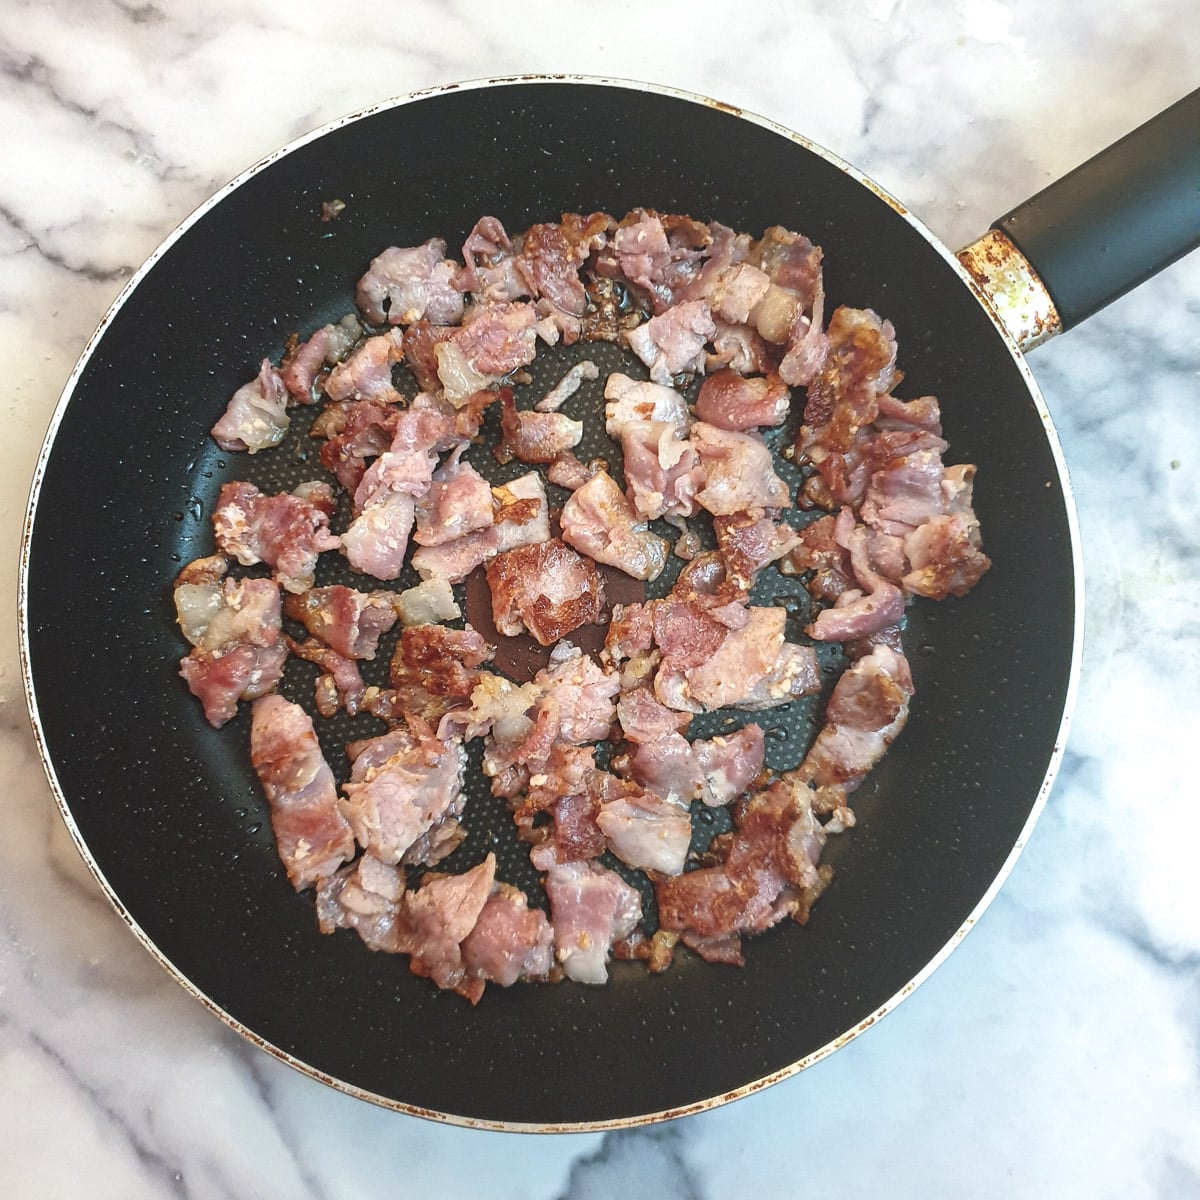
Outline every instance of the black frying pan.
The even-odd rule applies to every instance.
[[[175,977],[230,1024],[290,1064],[354,1094],[424,1116],[510,1128],[591,1128],[657,1119],[719,1103],[799,1070],[871,1024],[921,981],[961,938],[1006,876],[1041,807],[1061,752],[1080,630],[1079,564],[1064,470],[1042,401],[1011,339],[1000,332],[957,264],[902,208],[834,158],[780,129],[708,101],[643,87],[560,80],[471,85],[397,102],[340,123],[253,169],[190,219],[131,283],[83,357],[56,413],[34,483],[23,564],[22,651],[31,710],[52,785],[76,842],[123,918]],[[829,850],[838,875],[805,929],[784,926],[750,942],[744,970],[708,966],[684,953],[663,977],[619,964],[608,987],[492,987],[476,1009],[408,974],[406,959],[368,953],[353,934],[319,935],[310,897],[294,895],[279,865],[246,747],[247,713],[217,734],[174,674],[183,646],[173,623],[169,584],[181,563],[211,549],[208,516],[221,481],[248,473],[245,458],[219,453],[207,433],[230,393],[296,329],[303,334],[351,309],[355,280],[381,247],[443,236],[456,245],[482,213],[496,213],[512,231],[567,210],[621,213],[640,204],[758,232],[775,222],[803,231],[824,247],[829,303],[874,307],[897,325],[906,396],[939,395],[953,460],[978,463],[977,508],[994,569],[967,599],[912,607],[906,637],[917,690],[908,729],[856,799],[860,827]],[[1197,241],[1194,181],[1164,248],[1141,243],[1113,286],[1097,268],[1123,256],[1115,242],[1044,271],[1067,324]],[[481,798],[460,863],[480,854],[509,819]],[[1038,250],[1044,202],[1008,220],[1013,239]],[[250,474],[268,483],[314,472],[265,454]],[[1169,138],[1190,140],[1194,175],[1197,100]],[[813,712],[796,712],[785,735],[807,738]],[[317,220],[324,199],[347,202],[336,223]],[[520,874],[517,849],[503,850],[501,871]],[[332,761],[344,731],[322,727]],[[1161,183],[1158,151],[1141,175]],[[1099,219],[1112,207],[1108,200],[1087,199]]]

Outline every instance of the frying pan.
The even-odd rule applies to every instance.
[[[406,1112],[464,1124],[541,1131],[609,1127],[663,1119],[737,1098],[806,1067],[874,1023],[928,975],[970,928],[1010,870],[1044,802],[1063,747],[1081,632],[1081,576],[1067,476],[1047,412],[1018,348],[1073,322],[1200,240],[1195,207],[1197,95],[1116,151],[1138,186],[1068,177],[1067,209],[1083,209],[1084,223],[1064,243],[1061,192],[1038,198],[1001,222],[1006,235],[977,246],[967,271],[899,204],[837,158],[781,128],[718,103],[656,87],[562,77],[487,81],[404,98],[340,121],[256,165],[189,218],[131,281],[76,366],[51,424],[31,492],[21,573],[22,658],[30,710],[51,786],[78,847],[124,921],[179,982],[228,1024],[284,1061],[344,1091]],[[369,953],[353,934],[320,935],[309,897],[292,893],[275,855],[264,803],[247,757],[248,714],[216,733],[175,675],[183,647],[173,620],[169,585],[181,563],[211,550],[210,512],[222,481],[248,475],[268,485],[314,475],[317,467],[282,455],[222,455],[207,433],[229,395],[286,341],[352,309],[354,283],[379,249],[444,236],[454,246],[485,212],[516,230],[566,211],[623,213],[639,204],[757,232],[774,223],[800,230],[824,247],[829,303],[873,307],[897,326],[905,396],[939,395],[953,460],[979,464],[976,503],[993,569],[966,599],[911,607],[905,638],[917,689],[907,730],[855,799],[860,826],[828,851],[837,876],[804,930],[789,924],[750,941],[744,970],[710,966],[683,952],[664,976],[616,963],[609,985],[491,988],[476,1009],[410,975],[405,958]],[[464,867],[496,845],[503,877],[520,879],[520,851],[505,844],[508,817],[483,794],[469,807]],[[777,760],[809,737],[820,708],[782,710]],[[332,763],[347,735],[334,721],[320,730]],[[1153,210],[1129,240],[1114,231],[1139,207]],[[323,200],[346,203],[335,223],[318,220]],[[1040,264],[1046,288],[1025,269],[1015,243]],[[1187,146],[1190,176],[1169,166]]]

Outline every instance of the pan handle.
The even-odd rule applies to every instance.
[[[988,234],[958,255],[983,292],[996,315],[1025,349],[1074,326],[1200,245],[1200,88],[997,220]]]

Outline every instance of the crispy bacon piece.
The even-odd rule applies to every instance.
[[[799,776],[819,787],[833,784],[849,790],[857,786],[904,728],[913,687],[911,673],[904,656],[885,644],[878,644],[843,673],[830,696],[823,725],[799,770]]]
[[[744,512],[715,517],[713,522],[719,551],[725,566],[726,578],[737,587],[749,591],[759,570],[793,551],[800,543],[800,538],[790,526],[776,522],[767,517],[762,508],[753,508]]]
[[[350,826],[339,811],[335,780],[319,746],[310,717],[300,707],[275,694],[256,699],[252,711],[250,742],[251,760],[267,797],[279,855],[297,891],[321,882],[354,854],[354,839]]]
[[[320,449],[320,464],[335,475],[342,487],[352,494],[356,491],[367,468],[367,461],[383,453],[391,445],[402,410],[382,399],[328,402],[310,426],[310,436],[327,439]]]
[[[318,554],[341,545],[341,540],[328,531],[328,523],[335,506],[331,489],[324,483],[303,483],[294,492],[268,496],[246,481],[233,481],[222,486],[213,518],[216,543],[221,552],[247,566],[264,563],[271,568],[275,579],[289,592],[300,593],[311,587]]]
[[[492,598],[493,619],[500,633],[511,637],[526,629],[542,646],[552,645],[582,625],[596,623],[601,619],[604,607],[603,582],[592,559],[580,556],[558,538],[504,552],[487,562],[486,575]]]
[[[739,935],[764,931],[789,915],[807,917],[806,895],[820,886],[817,864],[826,837],[812,811],[811,791],[802,781],[785,777],[738,804],[734,811],[735,830],[718,852],[721,862],[656,882],[660,927],[681,933],[702,955],[715,938],[713,961],[741,962]]]

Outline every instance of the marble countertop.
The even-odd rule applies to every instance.
[[[1193,255],[1030,358],[1063,444],[1078,500],[1089,606],[1079,697],[1063,768],[1029,846],[979,926],[918,991],[876,1028],[800,1075],[732,1105],[656,1127],[540,1138],[446,1127],[378,1109],[328,1089],[254,1049],[187,996],[142,949],[106,903],[69,839],[42,774],[21,690],[14,609],[20,532],[28,485],[45,427],[77,355],[126,280],[179,221],[230,177],[294,136],[394,94],[482,75],[564,71],[643,79],[707,93],[795,128],[851,161],[900,198],[951,247],[970,242],[999,214],[1198,84],[1200,32],[1192,0],[1104,0],[1086,10],[1062,0],[927,0],[673,5],[623,0],[601,6],[414,0],[369,14],[326,4],[163,0],[6,0],[0,19],[0,350],[8,365],[0,489],[0,564],[7,617],[0,625],[0,764],[6,819],[0,846],[0,1194],[13,1197],[340,1197],[414,1193],[527,1197],[782,1195],[1200,1197],[1200,815],[1186,747],[1200,732],[1195,513],[1200,509],[1200,255]]]

